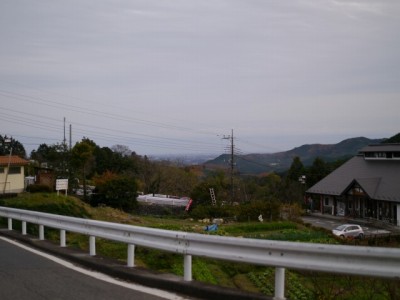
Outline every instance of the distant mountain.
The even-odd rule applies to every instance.
[[[400,133],[399,133],[395,135],[390,138],[385,140],[385,141],[382,142],[385,143],[400,143]]]
[[[179,165],[197,165],[202,164],[207,161],[215,158],[216,154],[161,154],[157,155],[150,155],[149,158],[154,161],[166,161],[178,164]]]
[[[310,166],[317,156],[326,161],[334,161],[340,159],[352,157],[357,154],[360,149],[368,145],[374,144],[378,144],[384,141],[386,139],[370,139],[363,137],[357,137],[344,140],[336,144],[313,144],[303,145],[288,151],[269,154],[255,154],[239,155],[235,156],[235,169],[241,174],[260,174],[274,171],[277,172],[283,172],[290,168],[294,157],[299,156],[304,166]],[[224,154],[212,160],[208,161],[203,165],[207,168],[228,168],[230,161],[230,155]]]

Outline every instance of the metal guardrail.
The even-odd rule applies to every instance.
[[[400,249],[357,246],[334,245],[276,241],[207,235],[142,227],[85,219],[50,214],[4,207],[0,207],[0,217],[8,218],[8,229],[12,230],[12,219],[22,221],[22,234],[26,236],[26,223],[39,224],[39,239],[44,241],[44,226],[60,230],[60,247],[66,247],[66,232],[80,233],[89,236],[89,247],[90,255],[96,255],[95,237],[122,242],[128,244],[127,263],[128,267],[134,267],[134,253],[136,245],[182,254],[184,258],[184,281],[192,281],[192,256],[198,256],[230,261],[275,267],[275,299],[284,299],[285,268],[333,273],[391,278],[400,279]]]

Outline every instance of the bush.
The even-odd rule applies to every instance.
[[[26,190],[31,193],[41,193],[52,192],[52,188],[50,186],[42,184],[31,184],[33,185],[29,185]]]
[[[239,206],[235,206],[236,214],[238,221],[257,221],[260,215],[266,220],[270,221],[275,220],[279,218],[279,210],[280,204],[276,201],[254,201],[256,202],[251,202],[243,204]]]
[[[136,197],[137,193],[137,185],[135,179],[127,176],[115,176],[106,181],[101,182],[96,186],[95,193],[92,197],[90,203],[93,206],[104,205],[129,212],[133,210],[137,205],[137,201]]]
[[[18,196],[18,194],[16,193],[8,193],[4,194],[0,194],[0,199],[5,199],[14,198]],[[0,201],[0,205],[4,205],[2,204],[1,203],[4,203],[2,202],[1,201],[3,200],[0,200]]]

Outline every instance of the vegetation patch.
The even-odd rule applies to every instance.
[[[265,232],[278,230],[289,229],[295,229],[297,228],[297,224],[292,222],[282,222],[276,221],[278,222],[267,222],[263,223],[259,222],[257,223],[244,223],[229,225],[225,226],[224,229],[227,233],[232,234],[241,234],[261,232]]]
[[[4,199],[2,203],[5,207],[10,207],[43,212],[82,218],[87,218],[91,217],[90,207],[76,198],[62,195],[58,196],[54,193],[26,193],[18,195],[16,198]]]

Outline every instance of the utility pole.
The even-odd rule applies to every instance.
[[[72,147],[72,126],[70,123],[69,128],[69,151],[71,151]]]
[[[66,160],[67,150],[66,133],[66,119],[64,116],[63,121],[63,134],[62,151],[62,176],[64,177],[66,173]]]
[[[64,129],[64,135],[63,142],[63,146],[66,147],[66,131],[65,124],[66,126],[65,122],[66,124],[66,119],[64,116],[64,122],[63,120],[64,126],[63,125]]]
[[[3,194],[5,194],[6,190],[6,188],[8,177],[10,170],[11,159],[12,153],[12,138],[8,139],[5,139],[4,142],[5,144],[8,143],[10,147],[10,151],[8,161],[7,171],[6,173],[4,185],[3,190]]]
[[[234,140],[233,129],[231,131],[231,135],[225,136],[224,135],[223,139],[230,140],[230,162],[229,160],[230,168],[230,175],[231,193],[231,203],[233,203],[234,197],[234,189],[233,180],[235,163],[234,158],[234,148],[235,148],[234,144]]]

